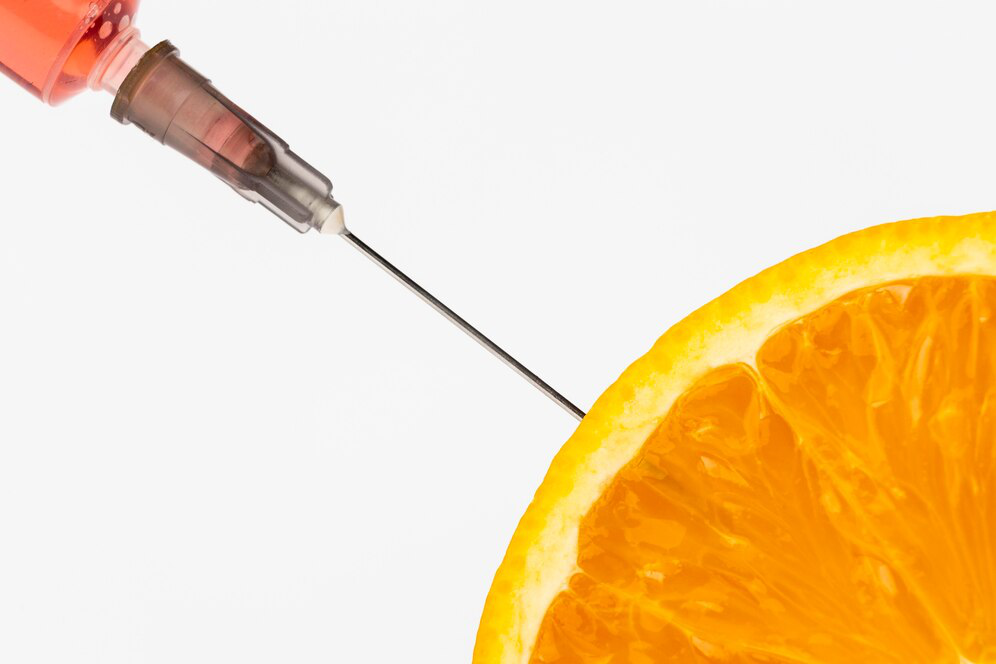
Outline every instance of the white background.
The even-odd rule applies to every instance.
[[[0,662],[467,662],[485,595],[510,535],[554,453],[574,428],[571,419],[336,238],[301,237],[135,130],[108,120],[109,97],[92,93],[53,111],[7,83],[0,92]],[[990,3],[727,1],[376,1],[148,0],[139,21],[148,42],[172,38],[186,59],[332,177],[354,230],[584,408],[671,323],[761,268],[846,231],[896,219],[996,208],[996,12]]]

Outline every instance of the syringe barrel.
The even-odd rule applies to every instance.
[[[178,49],[168,42],[163,42],[148,51],[121,84],[112,108],[112,116],[124,124],[135,124],[158,141],[178,151],[209,170],[247,199],[261,203],[301,233],[314,228],[326,233],[340,233],[344,229],[341,207],[332,197],[332,182],[291,151],[288,144],[219,92],[209,81],[180,59]]]
[[[0,0],[0,70],[46,103],[55,105],[85,90],[93,70],[108,54],[113,55],[133,29],[140,0]]]

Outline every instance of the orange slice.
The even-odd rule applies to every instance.
[[[665,662],[798,663],[996,663],[996,213],[895,223],[851,234],[791,259],[741,284],[672,328],[604,394],[557,456],[513,538],[486,602],[473,661],[504,664],[594,662],[609,664]]]

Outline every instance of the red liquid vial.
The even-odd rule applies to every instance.
[[[116,49],[134,31],[132,27],[140,0],[0,0],[0,70],[45,102],[53,105],[58,104],[86,89],[92,72],[108,49]]]

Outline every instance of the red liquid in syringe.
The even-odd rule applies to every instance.
[[[129,28],[133,22],[140,0],[0,0],[0,70],[47,103],[57,104],[86,89],[88,77],[103,50],[114,42],[114,38]]]

